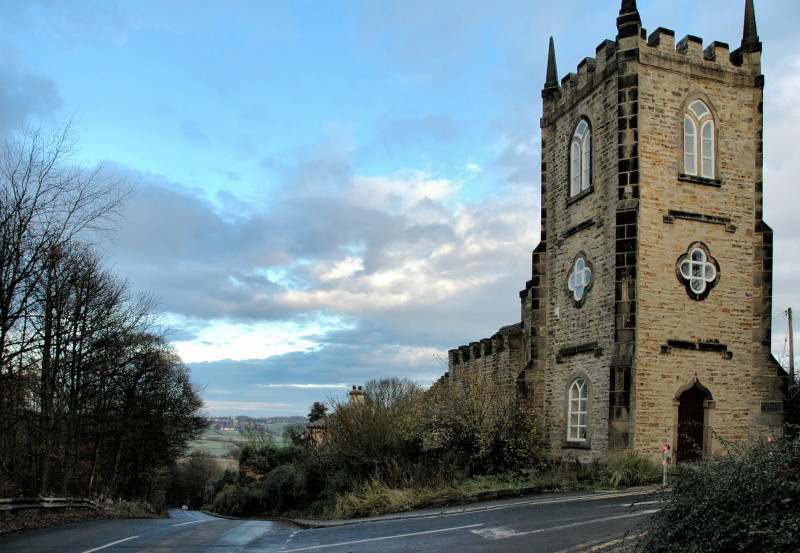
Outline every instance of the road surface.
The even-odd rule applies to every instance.
[[[170,510],[170,519],[94,521],[38,530],[0,539],[0,553],[256,553],[457,552],[534,551],[538,553],[568,553],[613,551],[619,544],[621,538],[634,536],[642,531],[641,523],[660,506],[658,502],[644,491],[634,491],[554,494],[509,501],[501,501],[444,509],[413,512],[395,516],[363,519],[355,523],[327,523],[324,527],[306,528],[283,522],[222,519],[194,511]]]

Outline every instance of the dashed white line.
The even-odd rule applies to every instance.
[[[138,538],[138,534],[137,536],[133,536],[112,542],[83,552],[81,553],[92,553],[124,542]]]
[[[182,526],[195,524],[205,522],[208,520],[204,519],[202,520],[198,520],[182,523],[172,525],[173,527],[177,527]]]
[[[454,531],[459,530],[478,527],[484,525],[482,523],[456,527],[448,528],[398,535],[381,537],[330,544],[318,545],[295,549],[283,550],[283,553],[293,553],[303,551],[350,545],[402,538]]]

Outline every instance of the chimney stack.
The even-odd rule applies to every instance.
[[[350,401],[351,405],[363,404],[365,396],[365,392],[363,391],[362,386],[356,387],[354,384],[350,393]]]

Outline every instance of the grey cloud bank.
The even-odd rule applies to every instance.
[[[116,231],[105,244],[109,260],[136,288],[154,291],[173,333],[169,335],[193,369],[193,379],[207,386],[205,397],[211,414],[305,414],[313,400],[324,400],[333,388],[269,387],[304,384],[344,386],[383,376],[406,376],[426,384],[445,370],[434,355],[489,334],[519,318],[519,291],[530,276],[530,252],[539,239],[539,119],[548,36],[554,34],[562,74],[593,52],[597,35],[613,38],[618,3],[577,2],[573,8],[545,2],[331,2],[326,10],[302,11],[300,3],[230,4],[221,18],[214,3],[124,4],[95,11],[80,2],[44,3],[11,1],[0,6],[0,44],[6,61],[0,64],[0,132],[5,136],[27,119],[51,125],[76,112],[78,142],[87,146],[86,160],[105,159],[104,172],[125,178],[135,189]],[[794,93],[800,86],[800,39],[794,29],[800,10],[795,1],[756,2],[765,73],[765,220],[775,229],[774,350],[781,349],[786,330],[783,310],[800,304],[796,237],[800,232],[795,189],[800,160],[792,139],[800,121]],[[683,0],[638,2],[647,29],[661,25],[711,40],[733,41],[741,33],[741,12]],[[181,71],[162,81],[151,59],[160,50],[167,68]],[[609,22],[609,28],[569,34],[563,29],[592,28],[597,20]],[[81,64],[110,51],[106,65]],[[50,59],[69,65],[70,75],[61,75]],[[121,96],[101,97],[120,89],[119,82],[132,84]],[[104,75],[117,64],[126,75]],[[119,123],[128,111],[135,123]]]

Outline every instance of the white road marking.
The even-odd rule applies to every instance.
[[[198,520],[182,523],[172,525],[173,527],[177,527],[182,526],[195,524],[205,522],[208,520],[204,519],[202,520]]]
[[[582,495],[552,498],[545,499],[537,498],[525,500],[520,500],[493,506],[482,506],[466,507],[460,510],[441,513],[441,515],[451,516],[456,515],[471,514],[482,511],[490,511],[514,508],[522,506],[554,504],[600,500],[612,498],[647,495],[651,492],[631,491],[608,492],[589,495]]]
[[[511,528],[501,527],[492,528],[477,530],[472,530],[473,533],[482,537],[489,539],[502,539],[521,535],[521,533]]]
[[[280,551],[283,552],[285,549],[294,538],[301,530],[296,530],[290,534]]]
[[[517,532],[512,529],[500,527],[481,530],[472,530],[473,533],[487,539],[502,539],[567,529],[580,526],[646,515],[658,512],[660,510],[649,510],[636,513],[625,514],[578,522],[557,526],[522,532]]]
[[[138,534],[137,536],[133,536],[126,538],[98,547],[82,552],[83,553],[91,553],[110,547],[123,542],[138,538]]]
[[[599,500],[631,496],[644,495],[651,492],[644,493],[637,491],[620,491],[618,492],[599,493],[590,495],[582,495],[562,497],[553,498],[541,500],[533,499],[524,503],[537,504],[543,504],[562,503]]]
[[[387,536],[375,538],[330,544],[319,545],[302,548],[287,550],[283,550],[283,553],[293,553],[303,551],[350,545],[402,538],[453,531],[482,526],[482,523],[457,527],[441,529],[391,536]]]

